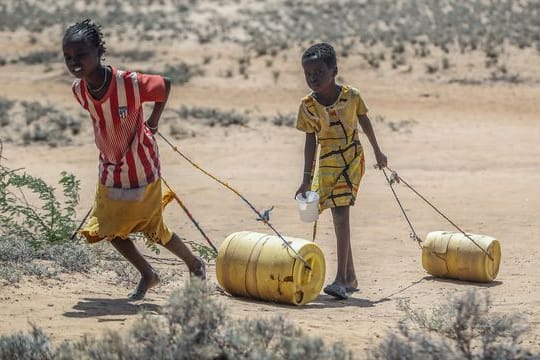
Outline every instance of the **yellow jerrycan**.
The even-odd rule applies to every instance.
[[[490,282],[494,280],[498,274],[501,255],[501,247],[499,241],[492,237],[484,235],[467,234],[474,242],[460,232],[433,231],[426,236],[426,240],[422,244],[422,264],[425,270],[433,276],[480,282]]]
[[[303,239],[288,237],[283,238],[289,243],[291,248],[285,245],[282,239],[276,236],[253,232],[243,231],[230,234],[219,247],[216,263],[216,272],[218,282],[223,289],[232,295],[255,298],[267,301],[298,305],[303,305],[317,298],[325,281],[325,260],[321,249],[314,243]],[[295,255],[292,247],[309,265],[310,269],[306,267],[304,262]]]

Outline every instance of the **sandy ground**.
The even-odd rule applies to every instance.
[[[534,83],[467,86],[429,81],[408,75],[397,76],[366,72],[351,65],[345,67],[346,80],[360,89],[372,114],[384,114],[386,121],[373,122],[380,145],[389,158],[389,165],[466,231],[493,236],[502,242],[502,259],[499,274],[495,282],[483,284],[433,278],[422,269],[420,249],[408,237],[409,230],[380,171],[372,169],[374,158],[366,137],[362,137],[367,155],[367,171],[360,188],[359,201],[352,211],[352,245],[361,291],[346,301],[339,301],[322,294],[313,302],[301,307],[288,306],[215,294],[235,317],[280,315],[328,342],[341,341],[360,356],[390,330],[403,315],[396,305],[400,299],[409,299],[414,308],[429,308],[446,302],[448,297],[473,288],[490,294],[495,312],[523,314],[532,328],[523,345],[540,351],[540,250],[536,236],[540,230],[538,219],[540,208],[538,161],[540,128],[538,124],[540,86]],[[283,234],[310,239],[311,226],[299,220],[293,196],[301,177],[303,157],[303,135],[294,129],[253,121],[247,127],[205,128],[195,137],[175,141],[188,156],[238,189],[259,208],[275,206],[271,221]],[[85,334],[99,335],[108,329],[126,329],[142,308],[157,312],[175,287],[182,286],[187,275],[185,265],[179,264],[185,275],[176,282],[151,291],[142,303],[126,303],[124,299],[127,290],[105,274],[97,272],[87,275],[62,275],[60,280],[27,279],[16,285],[0,284],[0,335],[29,328],[31,323],[41,326],[57,342],[67,339],[79,339]],[[230,233],[241,230],[268,232],[242,201],[186,163],[160,140],[164,176],[182,197],[211,238],[218,244]],[[263,113],[296,112],[300,97],[307,91],[299,72],[283,71],[283,86],[272,84],[271,78],[252,81],[203,79],[186,86],[172,88],[171,107],[183,104],[257,110]],[[82,182],[80,214],[91,205],[96,175],[97,150],[90,139],[84,145],[59,148],[5,144],[4,153],[9,167],[24,167],[30,172],[54,183],[62,170],[73,172]],[[2,78],[10,83],[0,89],[0,95],[21,99],[36,99],[46,94],[48,100],[75,110],[66,82],[41,79],[19,80],[2,69]],[[452,230],[452,227],[400,185],[397,191],[421,237],[433,230]],[[336,268],[335,238],[329,211],[321,216],[317,242],[325,253],[327,264],[326,281],[332,281]],[[167,223],[179,234],[191,240],[203,241],[201,236],[177,206],[171,205],[166,212]],[[399,131],[391,130],[388,121],[411,119],[415,122]],[[209,269],[211,282],[216,282],[214,266]]]

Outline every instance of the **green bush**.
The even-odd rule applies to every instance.
[[[190,247],[192,251],[197,253],[207,264],[212,262],[216,260],[217,256],[217,254],[214,250],[214,249],[209,246],[195,241],[183,239],[184,243]]]
[[[25,173],[19,174],[20,170],[12,170],[0,164],[0,239],[9,237],[23,239],[33,248],[37,250],[41,249],[46,245],[59,244],[67,242],[76,226],[75,219],[75,209],[79,201],[79,182],[74,175],[62,172],[59,183],[62,187],[64,198],[63,204],[57,199],[54,188],[41,179]],[[30,196],[37,197],[40,206],[32,205],[29,200]]]
[[[62,187],[62,202],[57,198],[55,189],[43,180],[25,173],[20,169],[11,169],[0,164],[0,263],[1,267],[0,278],[12,283],[20,281],[23,275],[35,276],[39,278],[47,278],[56,276],[59,271],[66,272],[87,272],[98,263],[97,253],[90,247],[81,244],[76,241],[70,241],[71,236],[77,225],[75,215],[75,208],[78,204],[79,198],[79,181],[73,175],[62,172],[59,183]]]

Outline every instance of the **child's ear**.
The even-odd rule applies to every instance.
[[[337,65],[334,69],[333,74],[334,77],[336,77],[338,73],[338,68]]]

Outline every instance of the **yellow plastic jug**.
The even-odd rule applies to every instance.
[[[483,235],[467,234],[483,249],[481,249],[462,233],[458,232],[435,231],[429,233],[422,245],[422,265],[427,272],[434,276],[481,282],[490,282],[494,280],[498,274],[501,255],[501,249],[499,241],[492,237]]]
[[[295,257],[294,251],[287,247],[279,237],[255,232],[243,231],[230,234],[219,247],[216,263],[217,280],[222,288],[232,295],[248,297],[277,302],[298,305],[303,305],[317,298],[321,290],[325,277],[325,260],[321,249],[314,243],[303,239],[288,237],[283,237],[290,245],[309,265],[311,269],[307,269],[303,261]]]

